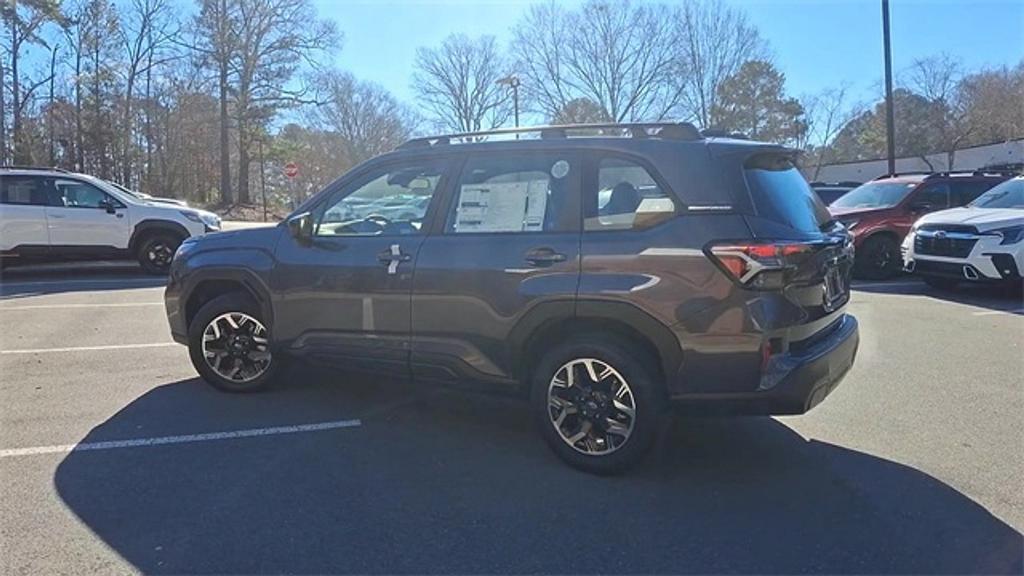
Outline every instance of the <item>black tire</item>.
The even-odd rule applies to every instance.
[[[531,379],[530,404],[542,435],[550,448],[564,461],[575,468],[592,474],[605,475],[623,472],[638,463],[650,450],[663,427],[667,404],[662,383],[653,369],[656,361],[637,347],[618,339],[600,335],[589,335],[571,339],[558,345],[543,356],[536,368]],[[622,444],[609,453],[601,455],[586,454],[569,444],[556,427],[548,395],[552,380],[562,367],[573,360],[594,358],[615,369],[629,384],[635,411],[632,431]]]
[[[162,275],[168,272],[174,253],[183,240],[180,236],[171,233],[157,232],[142,239],[138,246],[136,256],[142,268],[147,274]]]
[[[877,235],[866,239],[856,252],[855,257],[854,273],[858,278],[874,280],[883,280],[892,278],[899,274],[902,268],[901,255],[896,240],[886,235]]]
[[[206,360],[203,349],[204,332],[213,320],[227,313],[235,312],[247,315],[257,320],[266,328],[268,340],[270,327],[263,318],[259,307],[249,295],[239,292],[227,294],[214,298],[201,307],[191,322],[188,329],[188,346],[190,359],[194,367],[203,379],[212,386],[222,391],[236,393],[253,392],[265,389],[272,383],[275,376],[285,362],[282,354],[273,354],[270,358],[269,366],[258,377],[245,381],[231,380],[217,373]]]
[[[931,287],[939,290],[948,291],[955,289],[959,282],[959,280],[952,278],[929,276],[923,276],[923,279],[926,284]]]

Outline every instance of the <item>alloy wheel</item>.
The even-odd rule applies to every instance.
[[[202,340],[202,354],[208,366],[221,377],[232,382],[243,383],[257,379],[266,372],[271,362],[266,327],[250,315],[239,312],[229,312],[218,316],[209,322],[204,330]]]
[[[557,370],[548,387],[548,414],[552,424],[564,442],[579,452],[594,456],[602,456],[614,452],[626,444],[635,427],[636,417],[636,405],[633,393],[627,381],[620,373],[607,363],[593,358],[580,358],[569,361]]]
[[[166,242],[156,242],[148,247],[146,254],[148,261],[153,265],[159,268],[165,268],[169,266],[173,258],[175,251]]]

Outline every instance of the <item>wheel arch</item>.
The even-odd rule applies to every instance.
[[[669,387],[669,379],[675,375],[682,360],[681,347],[670,329],[633,304],[595,300],[581,300],[576,303],[575,310],[567,313],[548,315],[550,310],[535,310],[532,316],[523,319],[517,327],[522,336],[512,335],[514,349],[512,366],[518,371],[513,375],[524,384],[528,382],[535,359],[547,349],[565,339],[583,333],[609,334],[639,348],[642,352],[653,360],[666,394]],[[543,320],[537,317],[542,314],[546,316]]]
[[[129,241],[129,250],[134,252],[144,240],[156,233],[167,233],[175,235],[181,240],[187,239],[190,235],[189,231],[180,223],[167,220],[149,219],[141,221],[135,225]]]
[[[185,329],[188,329],[200,308],[213,299],[226,294],[236,292],[242,293],[252,298],[260,310],[264,324],[270,327],[273,322],[273,313],[269,291],[260,278],[253,272],[243,269],[209,269],[196,272],[196,276],[190,279],[190,286],[184,298]]]

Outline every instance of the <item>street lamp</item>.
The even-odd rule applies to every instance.
[[[515,127],[519,128],[519,110],[518,89],[521,83],[517,75],[509,75],[497,80],[495,84],[505,85],[511,88],[513,92],[514,108],[514,115]]]

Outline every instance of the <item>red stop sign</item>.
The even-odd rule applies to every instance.
[[[288,162],[284,167],[284,175],[289,178],[293,178],[298,175],[299,171],[299,166],[293,162]]]

